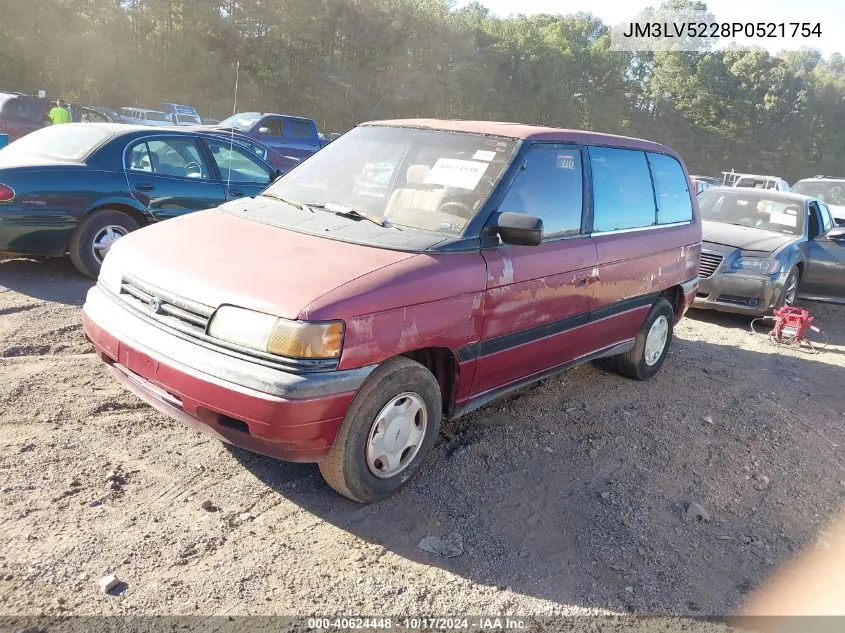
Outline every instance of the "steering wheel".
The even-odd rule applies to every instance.
[[[191,171],[196,171],[201,173],[202,171],[201,167],[199,163],[195,161],[190,161],[192,162],[188,162],[185,166],[185,170],[186,172]]]
[[[437,210],[440,213],[466,218],[470,216],[471,212],[470,207],[465,203],[454,201],[449,201],[441,205]]]

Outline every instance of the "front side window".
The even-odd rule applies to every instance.
[[[338,205],[383,218],[393,225],[454,236],[462,234],[467,224],[480,210],[511,160],[517,143],[514,139],[476,134],[424,129],[369,125],[355,128],[304,161],[267,189],[264,194],[315,205]]]
[[[669,224],[679,222],[688,222],[692,220],[692,206],[687,179],[679,162],[674,158],[666,155],[654,153],[647,153],[657,205],[657,224]],[[703,191],[704,184],[699,181]]]
[[[583,186],[581,156],[579,151],[571,149],[533,148],[515,178],[498,210],[505,212],[517,212],[540,217],[543,221],[544,237],[553,238],[580,234],[581,229]]]
[[[136,143],[127,150],[127,168],[134,171],[141,171],[176,177],[206,179],[211,177],[210,171],[202,158],[198,147],[192,139],[151,139]]]
[[[645,153],[640,151],[598,147],[590,147],[589,151],[593,182],[594,202],[594,232],[601,232],[653,226],[656,222],[656,213],[654,192]]]
[[[271,136],[285,136],[285,125],[283,119],[272,118],[264,121],[260,127],[268,129],[264,134]]]
[[[831,213],[826,205],[822,203],[818,204],[821,214],[823,230],[822,232],[825,234],[832,229],[834,225],[834,221]]]
[[[244,183],[269,184],[271,178],[271,174],[266,167],[257,161],[248,151],[242,150],[239,146],[214,140],[206,141],[223,180]]]

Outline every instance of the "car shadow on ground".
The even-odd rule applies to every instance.
[[[5,288],[39,300],[56,302],[68,305],[83,305],[87,291],[96,282],[77,272],[68,258],[49,258],[37,260],[23,257],[5,258],[0,257],[0,291]]]
[[[732,346],[678,338],[663,372],[647,384],[626,380],[599,366],[589,365],[551,379],[457,421],[444,422],[438,444],[417,478],[396,496],[372,505],[360,505],[336,495],[322,481],[316,466],[283,463],[231,447],[230,453],[263,483],[329,523],[413,561],[442,568],[475,582],[559,603],[653,613],[666,610],[689,615],[724,614],[739,606],[744,597],[816,536],[843,501],[843,468],[837,447],[845,445],[843,428],[845,369],[817,357],[761,353]],[[455,531],[463,536],[464,554],[442,559],[417,548],[424,536],[444,537]],[[691,501],[701,504],[710,515],[708,522],[691,518],[686,511]]]

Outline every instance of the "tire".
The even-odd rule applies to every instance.
[[[121,237],[139,228],[138,222],[125,212],[109,209],[105,209],[91,213],[83,218],[71,237],[69,247],[70,258],[75,267],[84,275],[93,278],[98,276],[103,258],[108,247],[96,249],[98,254],[95,254],[95,241],[103,246],[108,238],[107,231],[111,230],[111,234]]]
[[[659,370],[666,358],[672,339],[675,315],[671,304],[663,298],[658,298],[654,304],[635,340],[633,348],[628,352],[614,358],[614,367],[618,373],[630,378],[638,380],[645,380],[654,376]],[[665,330],[665,338],[656,360],[651,354],[653,348],[647,346],[650,331],[653,335],[660,337],[659,326],[654,325],[658,322],[662,323]],[[658,329],[652,332],[652,327],[657,327]],[[651,356],[647,358],[647,349]]]
[[[328,456],[319,463],[320,472],[327,483],[340,494],[360,503],[369,503],[383,499],[393,494],[414,476],[429,453],[437,438],[442,410],[441,392],[437,381],[433,374],[422,365],[404,357],[397,357],[386,362],[375,370],[360,389],[349,408]],[[394,424],[379,425],[379,420],[390,419],[392,406],[397,411],[404,410],[406,400],[409,406],[423,405],[425,409],[424,414],[417,413],[413,418],[403,417],[397,418]],[[425,416],[420,436],[413,449],[401,448],[414,429],[420,429],[421,414]],[[390,476],[391,459],[378,459],[379,449],[372,446],[393,450],[394,464],[402,467]],[[393,435],[394,428],[397,434],[394,440],[387,439],[389,429]],[[384,472],[377,476],[378,465]],[[406,461],[397,457],[405,454]]]
[[[787,278],[780,296],[774,308],[779,309],[787,305],[793,305],[795,302],[797,292],[800,281],[800,272],[798,267],[793,267],[790,272]],[[791,288],[791,297],[788,296],[790,293]]]

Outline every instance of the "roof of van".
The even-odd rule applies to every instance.
[[[635,149],[650,150],[677,155],[671,148],[648,140],[588,131],[558,128],[508,122],[426,119],[397,119],[396,120],[370,121],[362,125],[370,125],[430,129],[490,135],[526,140],[537,140],[600,145],[610,145]]]

